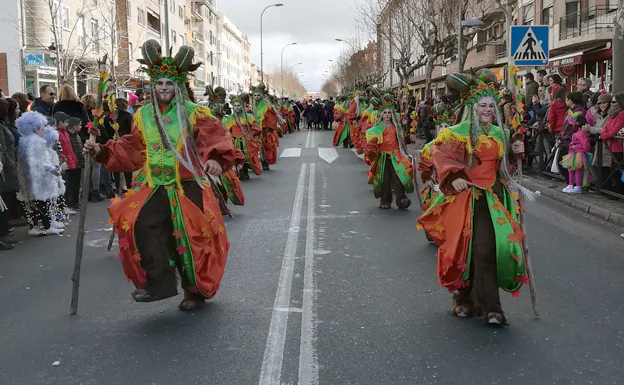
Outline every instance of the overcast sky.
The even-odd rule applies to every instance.
[[[217,0],[217,9],[226,15],[241,31],[247,35],[252,45],[251,62],[260,66],[260,16],[263,9],[270,4],[283,3],[284,7],[271,7],[264,13],[263,26],[264,66],[265,72],[280,65],[280,54],[283,46],[296,41],[297,45],[288,47],[284,52],[284,66],[304,63],[295,67],[296,71],[305,73],[302,78],[308,91],[320,91],[323,72],[331,69],[332,64],[329,59],[337,60],[341,50],[349,48],[347,44],[335,41],[336,37],[355,42],[358,32],[356,21],[358,3],[363,0],[316,0],[307,2],[300,0]],[[363,29],[360,28],[359,35],[363,45],[366,40]]]

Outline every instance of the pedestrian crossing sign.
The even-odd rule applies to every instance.
[[[523,66],[547,66],[549,59],[549,25],[523,25],[521,26],[511,26],[510,63],[510,65]]]

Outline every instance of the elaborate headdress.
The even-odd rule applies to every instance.
[[[379,110],[382,111],[388,108],[392,109],[392,111],[395,111],[395,107],[394,96],[390,93],[386,93],[382,95],[381,100],[381,104]]]
[[[437,103],[433,108],[433,118],[435,123],[437,127],[443,126],[448,127],[453,124],[454,117],[451,108],[447,104],[443,103]]]
[[[500,178],[505,181],[510,189],[521,192],[528,200],[533,200],[534,196],[531,192],[516,182],[509,173],[508,160],[508,155],[509,135],[505,130],[503,118],[498,104],[500,97],[496,75],[490,69],[482,69],[469,75],[456,73],[448,76],[446,82],[448,89],[453,93],[460,96],[464,105],[464,117],[470,122],[469,137],[470,142],[467,146],[469,156],[468,166],[472,167],[475,159],[480,162],[475,152],[480,131],[481,122],[477,113],[477,103],[482,99],[486,97],[491,97],[495,102],[495,110],[497,122],[501,131],[502,145],[501,164],[499,168]]]
[[[180,47],[177,54],[173,57],[162,55],[160,43],[155,40],[148,40],[141,47],[143,58],[136,60],[146,66],[145,71],[150,76],[151,90],[151,102],[156,125],[165,150],[173,152],[180,163],[192,173],[199,186],[203,189],[204,185],[200,178],[206,176],[202,170],[198,173],[194,164],[202,164],[194,138],[191,125],[186,107],[186,103],[189,97],[186,86],[189,73],[195,71],[202,63],[193,63],[194,51],[192,47],[186,46]],[[162,112],[158,104],[155,83],[159,78],[166,78],[172,80],[175,85],[175,97],[171,103],[175,103],[177,116],[179,121],[180,141],[183,141],[182,152],[178,150],[165,129],[165,123]]]
[[[249,94],[247,93],[242,93],[238,95],[232,96],[230,100],[231,104],[238,103],[244,104],[243,105],[243,106],[249,103]]]
[[[266,96],[267,92],[268,94],[266,86],[262,82],[255,86],[250,87],[250,90],[252,94],[259,93],[265,94]]]
[[[202,62],[192,63],[194,56],[194,51],[192,47],[186,46],[181,46],[174,58],[170,57],[162,56],[161,47],[159,42],[153,39],[145,42],[142,47],[142,52],[143,58],[136,60],[140,63],[146,66],[146,72],[150,78],[152,84],[160,78],[167,78],[172,80],[182,87],[187,80],[188,73],[194,71],[201,66]]]
[[[209,97],[209,106],[211,110],[218,118],[222,118],[226,114],[225,110],[226,100],[226,90],[222,87],[216,87],[213,91],[212,86],[206,86],[206,92]]]

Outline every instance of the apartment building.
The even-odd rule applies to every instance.
[[[8,21],[3,37],[0,41],[0,86],[6,94],[22,91],[37,94],[40,86],[47,84],[57,88],[60,82],[71,83],[80,95],[92,91],[97,83],[97,60],[105,54],[111,57],[120,40],[116,32],[116,1],[81,0],[11,0],[3,2]]]
[[[228,94],[237,94],[245,90],[246,83],[244,64],[244,46],[245,38],[243,34],[226,15],[220,14],[219,23],[218,43],[220,52],[219,69],[219,85],[225,89]]]
[[[196,72],[192,82],[192,86],[198,99],[204,99],[205,87],[216,83],[218,70],[218,41],[217,37],[219,16],[216,9],[216,4],[215,0],[187,0],[187,36],[195,52],[195,62],[202,62],[203,64]]]
[[[546,67],[523,67],[519,74],[544,68],[551,73],[559,73],[566,81],[569,88],[582,76],[592,79],[594,89],[604,88],[610,90],[613,76],[611,68],[612,61],[611,42],[613,35],[614,18],[618,0],[519,0],[514,13],[513,25],[550,25],[549,43],[550,61]],[[492,69],[500,80],[506,79],[505,67],[508,63],[508,49],[505,43],[507,37],[502,10],[498,9],[492,0],[484,0],[493,3],[485,7],[488,11],[485,15],[467,14],[466,19],[478,17],[488,28],[478,32],[468,44],[469,50],[463,70],[486,68]],[[438,59],[432,75],[432,85],[433,95],[445,93],[445,76],[457,70],[457,52],[455,47],[446,47],[446,53]],[[425,67],[417,70],[409,80],[411,87],[422,96],[426,86]],[[380,60],[381,65],[391,63],[387,53],[379,50],[380,55],[385,55]],[[398,87],[398,79],[395,74],[392,86]]]

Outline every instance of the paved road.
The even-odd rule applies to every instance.
[[[448,294],[437,285],[435,250],[415,228],[420,209],[380,211],[366,182],[366,166],[349,149],[330,150],[332,133],[303,131],[282,139],[280,162],[269,172],[244,183],[246,206],[233,208],[234,218],[226,220],[232,247],[220,293],[205,309],[190,314],[177,311],[178,298],[148,305],[132,303],[129,293],[134,289],[125,281],[116,254],[104,251],[109,233],[105,203],[90,205],[79,316],[68,316],[74,236],[27,239],[16,250],[0,254],[0,384],[22,385],[119,384],[147,385],[206,384],[523,384],[623,384],[622,347],[621,283],[624,267],[618,230],[543,197],[528,209],[528,234],[543,318],[533,318],[527,292],[517,300],[504,293],[502,302],[512,325],[505,329],[488,329],[474,319],[462,320],[446,315],[451,303]]]

